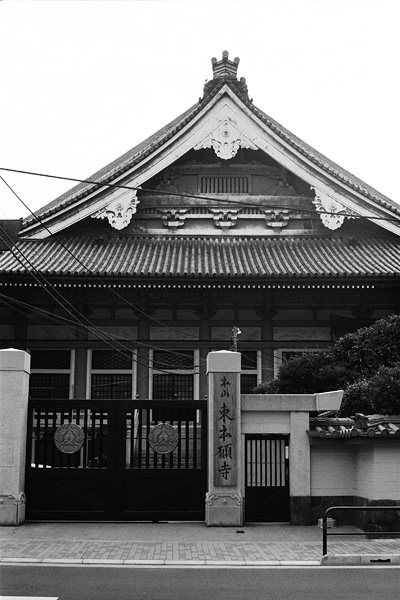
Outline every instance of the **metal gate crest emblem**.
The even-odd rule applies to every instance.
[[[85,440],[85,434],[82,428],[78,425],[74,423],[64,423],[57,428],[54,435],[54,442],[57,448],[62,452],[68,454],[74,453],[80,450]]]
[[[179,436],[177,428],[167,423],[160,423],[151,428],[148,438],[149,444],[152,450],[160,454],[168,454],[174,451],[178,444],[179,440]]]

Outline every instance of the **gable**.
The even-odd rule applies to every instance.
[[[343,226],[344,222],[353,217],[367,219],[373,222],[380,228],[399,235],[400,208],[393,202],[339,167],[314,150],[253,105],[247,94],[247,87],[230,73],[229,76],[216,78],[207,84],[203,98],[186,112],[149,138],[90,178],[38,212],[40,223],[31,217],[25,220],[22,235],[27,238],[44,238],[67,229],[88,218],[104,219],[116,230],[125,230],[134,221],[145,200],[152,196],[158,207],[172,211],[173,216],[194,204],[197,208],[228,211],[251,209],[266,211],[289,211],[289,217],[300,210],[307,211],[313,221],[319,214],[323,226],[333,231]],[[287,212],[280,215],[270,214],[280,222],[289,221]],[[175,232],[183,232],[182,225],[176,225]]]

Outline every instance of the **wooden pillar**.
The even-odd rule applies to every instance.
[[[199,384],[199,399],[201,400],[208,396],[208,385],[207,376],[204,369],[202,365],[206,364],[207,358],[210,351],[210,347],[201,347],[199,354],[200,369]],[[211,341],[211,322],[209,318],[201,318],[199,326],[199,337],[200,341]]]
[[[148,347],[138,344],[137,355],[137,394],[140,399],[149,399],[149,351]],[[141,317],[138,324],[138,342],[142,341],[148,344],[150,337],[150,327],[148,318],[144,317]]]
[[[242,526],[244,516],[242,490],[242,468],[240,436],[241,429],[240,383],[241,361],[241,355],[237,352],[222,351],[218,352],[210,352],[207,359],[207,368],[209,383],[208,410],[209,456],[208,483],[208,491],[206,495],[206,526]]]

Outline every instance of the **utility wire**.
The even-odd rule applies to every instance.
[[[149,315],[139,307],[131,302],[120,294],[112,287],[102,280],[98,275],[91,273],[91,276],[95,278],[98,281],[107,289],[118,298],[135,310],[139,312],[154,322],[164,327],[168,328],[168,330],[177,332],[190,338],[198,339],[197,337],[181,330],[176,329],[166,325],[160,321]],[[89,271],[88,267],[58,238],[53,234],[37,215],[33,212],[31,210],[10,185],[6,181],[0,174],[0,178],[21,203],[36,219],[56,241],[60,244],[62,248],[84,268]]]
[[[14,246],[22,256],[22,259],[18,257],[12,248],[7,242],[4,238],[3,241],[13,255],[25,269],[27,265],[22,261],[25,260],[33,271],[28,271],[37,282],[52,298],[59,305],[73,318],[75,323],[85,328],[88,332],[93,334],[101,341],[105,343],[112,349],[120,353],[126,357],[132,358],[132,352],[117,340],[113,338],[108,334],[99,329],[88,319],[83,315],[65,298],[57,290],[36,268],[26,257],[21,250]],[[12,240],[0,225],[0,231],[8,238],[8,242],[12,245]],[[72,310],[72,311],[61,302],[64,301]],[[144,366],[148,369],[148,365],[135,361]],[[168,374],[171,372],[159,370]],[[79,320],[83,319],[88,325]],[[109,343],[111,341],[115,346]],[[50,291],[53,290],[54,294]]]
[[[82,179],[62,176],[30,171],[0,167],[0,170],[10,172],[41,177],[68,181],[87,184],[95,186],[92,192],[102,187],[108,187],[118,189],[125,189],[133,191],[144,191],[150,193],[168,196],[175,196],[188,199],[197,199],[205,201],[232,204],[241,206],[245,205],[249,207],[260,208],[259,204],[248,202],[246,197],[246,202],[238,200],[206,196],[195,194],[186,194],[175,192],[144,188],[141,186],[136,187],[120,184],[115,184],[87,179]],[[382,220],[392,222],[399,222],[400,218],[375,217],[360,215],[351,215],[352,218],[365,219]],[[319,211],[318,214],[332,215],[336,216],[341,213],[325,211]],[[275,205],[267,208],[278,209],[287,209],[287,206]],[[309,209],[300,209],[304,212],[315,214],[315,210]],[[36,218],[36,214],[32,213]]]

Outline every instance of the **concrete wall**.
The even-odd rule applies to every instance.
[[[357,453],[354,452],[354,447],[347,447],[335,445],[327,446],[311,446],[311,496],[352,496],[356,494],[356,483],[355,478]]]
[[[400,443],[396,440],[368,439],[368,445],[344,445],[339,441],[325,445],[311,446],[311,496],[342,496],[353,496],[370,500],[379,500],[383,499],[400,500]]]

